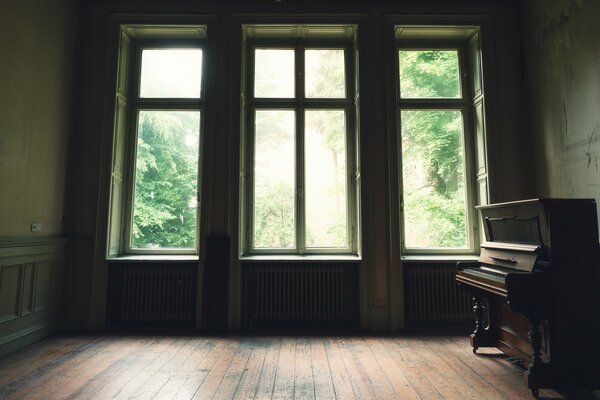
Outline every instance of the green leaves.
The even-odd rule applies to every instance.
[[[257,193],[255,200],[254,221],[254,246],[258,248],[291,248],[295,247],[295,211],[294,202],[289,200],[294,198],[294,192],[291,186],[283,182],[278,182],[261,193]]]
[[[463,248],[467,246],[465,173],[463,145],[463,116],[461,111],[447,107],[449,99],[461,98],[458,52],[454,50],[399,50],[400,93],[403,100],[428,99],[422,108],[401,110],[401,130],[403,181],[405,244],[407,248]]]
[[[140,111],[138,119],[138,137],[132,231],[131,243],[133,248],[194,248],[196,241],[196,201],[198,170],[198,149],[200,113],[188,111]]]
[[[399,55],[401,98],[457,98],[461,97],[459,68],[458,61],[458,54],[456,50],[400,50]]]

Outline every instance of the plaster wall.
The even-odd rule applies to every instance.
[[[600,1],[594,0],[525,0],[522,5],[522,18],[527,81],[531,95],[529,114],[534,145],[535,172],[537,192],[542,196],[594,198],[600,202],[600,40]]]
[[[26,238],[36,236],[59,236],[64,232],[62,219],[65,193],[67,149],[69,132],[72,64],[74,41],[75,2],[71,0],[50,1],[44,0],[9,0],[0,2],[0,222],[0,238]],[[43,232],[31,232],[31,222],[42,222]]]

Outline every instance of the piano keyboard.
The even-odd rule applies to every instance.
[[[505,281],[506,273],[495,271],[490,269],[486,269],[482,268],[465,268],[464,271],[470,274],[490,279],[495,281],[504,283]]]
[[[470,287],[476,287],[484,291],[495,293],[504,297],[506,297],[505,274],[498,272],[483,269],[480,267],[468,267],[456,273],[456,279],[457,283],[466,285]]]

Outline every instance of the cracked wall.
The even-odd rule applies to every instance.
[[[524,0],[522,4],[523,51],[525,62],[525,77],[530,95],[529,116],[533,139],[536,189],[540,196],[594,198],[600,203],[600,0]]]

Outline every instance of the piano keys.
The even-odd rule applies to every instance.
[[[522,359],[527,368],[525,383],[536,397],[540,388],[600,388],[600,333],[599,329],[600,309],[599,241],[595,201],[590,199],[549,199],[545,198],[481,206],[477,207],[486,235],[477,263],[458,263],[462,269],[456,275],[457,285],[471,294],[474,303],[475,329],[470,338],[474,353],[481,347],[495,347],[507,354]]]

